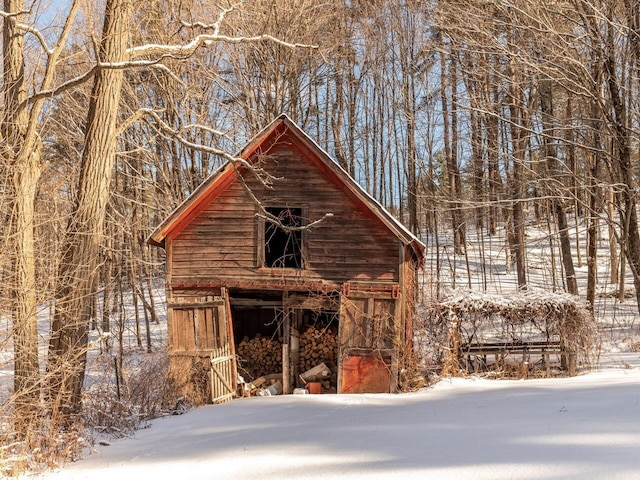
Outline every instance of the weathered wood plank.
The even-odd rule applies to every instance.
[[[175,341],[174,345],[176,350],[185,350],[185,312],[181,310],[173,310],[174,320],[173,329]]]

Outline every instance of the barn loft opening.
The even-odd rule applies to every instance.
[[[278,224],[270,221],[265,221],[264,244],[264,266],[271,268],[303,268],[303,257],[302,253],[303,231],[298,228],[303,226],[302,212],[302,208],[280,207],[268,207],[264,210],[270,215],[278,219]]]

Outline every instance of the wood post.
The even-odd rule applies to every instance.
[[[292,380],[292,389],[295,388],[298,382],[298,377],[300,373],[300,330],[302,323],[302,317],[303,313],[301,309],[296,309],[294,314],[295,316],[290,329],[290,358],[291,366],[290,377]]]
[[[283,328],[282,361],[282,385],[283,389],[282,394],[292,394],[291,381],[291,357],[290,353],[291,329],[291,309],[287,308],[284,309]],[[284,297],[286,298],[287,294],[285,291]]]

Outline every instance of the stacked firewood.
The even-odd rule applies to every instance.
[[[330,329],[326,328],[317,328],[311,325],[300,337],[300,370],[305,371],[323,362],[330,364],[337,364],[337,347],[338,345],[336,333]]]
[[[277,373],[282,371],[282,338],[272,338],[258,334],[252,339],[246,337],[237,345],[236,350],[241,374],[248,382],[264,375]],[[328,328],[318,328],[311,326],[300,335],[300,371],[303,372],[323,362],[329,365],[337,365],[337,349],[338,345],[336,332]]]
[[[281,339],[262,336],[259,334],[254,338],[249,340],[246,336],[237,346],[237,354],[241,371],[241,375],[248,377],[247,380],[252,380],[261,376],[282,371],[282,344]]]

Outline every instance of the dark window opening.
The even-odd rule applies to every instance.
[[[275,207],[268,207],[264,210],[269,214],[278,219],[277,224],[269,220],[265,220],[265,243],[264,266],[271,268],[303,268],[302,251],[302,247],[303,231],[298,228],[303,226],[301,208]]]

